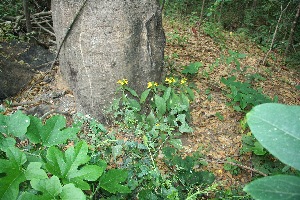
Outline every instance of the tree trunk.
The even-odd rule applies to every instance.
[[[26,25],[27,33],[31,33],[32,31],[32,27],[30,17],[30,12],[28,2],[28,0],[23,0],[23,5],[24,13],[26,21]]]
[[[162,77],[162,70],[163,64],[165,40],[164,32],[162,26],[162,18],[158,0],[134,0],[130,1],[118,0],[108,1],[88,0],[78,16],[77,14],[85,0],[52,0],[53,21],[58,45],[59,47],[63,40],[67,32],[67,38],[63,44],[59,57],[61,71],[74,93],[77,103],[79,112],[89,114],[103,122],[105,122],[104,111],[111,103],[115,95],[115,91],[117,87],[117,81],[124,78],[128,79],[129,85],[139,93],[145,90],[149,81],[160,81]],[[73,20],[76,16],[78,17],[70,31],[68,31],[71,25]]]

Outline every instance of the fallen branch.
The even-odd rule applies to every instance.
[[[256,173],[261,175],[264,176],[268,176],[268,175],[260,171],[244,165],[229,161],[219,160],[209,160],[203,159],[204,161],[211,162],[215,162],[219,164],[228,164],[232,165],[237,166],[244,169],[249,170]]]
[[[55,34],[44,27],[38,22],[34,16],[33,15],[33,19],[36,24],[43,30],[51,35],[55,37]]]

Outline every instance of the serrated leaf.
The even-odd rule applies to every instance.
[[[128,171],[117,169],[112,169],[110,170],[102,176],[101,176],[99,184],[100,184],[100,187],[108,191],[109,192],[114,194],[118,192],[119,193],[129,193],[131,192],[129,188],[126,186],[119,184],[126,180],[128,175],[127,172]]]
[[[273,200],[280,200],[284,199],[295,200],[299,200],[300,198],[300,178],[295,176],[283,175],[277,175],[273,176],[270,176],[258,179],[253,181],[247,185],[245,186],[243,190],[251,195],[254,199]]]
[[[66,120],[63,116],[59,115],[56,115],[47,120],[45,125],[43,125],[40,119],[32,116],[30,117],[31,121],[29,128],[28,126],[27,136],[32,143],[42,143],[43,145],[48,147],[59,144],[62,144],[66,142],[66,140],[71,138],[76,137],[76,133],[79,131],[79,127],[65,128],[66,124]]]
[[[0,115],[0,132],[4,133],[8,135],[12,135],[18,137],[22,136],[23,135],[27,132],[27,127],[29,126],[30,122],[30,120],[28,116],[24,115],[21,111],[18,111],[13,114],[8,116],[6,116]]]
[[[25,176],[27,180],[40,179],[44,179],[48,178],[47,174],[46,173],[42,168],[41,170],[42,163],[38,162],[30,162],[25,172]]]
[[[144,103],[146,100],[151,90],[149,89],[146,90],[141,94],[140,103]]]
[[[154,98],[156,109],[158,116],[162,117],[166,112],[166,101],[161,97],[157,95],[156,94]]]
[[[0,199],[6,200],[7,199],[16,199],[19,192],[19,185],[26,180],[22,167],[22,165],[26,162],[26,158],[25,154],[15,147],[9,147],[9,148],[5,150],[8,160],[2,159],[0,159],[0,174],[4,174],[5,175],[1,177],[0,182]]]
[[[86,200],[86,196],[84,194],[80,189],[75,187],[74,184],[68,184],[64,186],[63,185],[62,191],[60,195],[61,199],[64,200]]]
[[[57,176],[53,176],[49,179],[34,179],[30,181],[32,188],[43,193],[40,196],[40,198],[43,199],[52,199],[57,196],[62,192],[62,186],[58,177]]]
[[[87,165],[83,166],[79,171],[78,167],[83,165],[87,163],[91,158],[87,155],[88,151],[88,147],[85,141],[83,141],[78,143],[75,147],[71,147],[67,149],[63,154],[58,148],[54,147],[50,147],[47,152],[47,161],[45,165],[46,169],[52,174],[57,176],[62,179],[63,183],[72,183],[78,188],[86,190],[90,189],[88,183],[84,180],[90,181],[94,181],[98,179],[102,174],[106,166]]]
[[[300,170],[300,128],[300,106],[290,106],[281,104],[273,103],[268,103],[256,106],[247,114],[247,122],[253,134],[263,147],[264,147],[272,154],[284,163],[297,169]]]

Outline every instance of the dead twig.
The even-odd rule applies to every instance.
[[[204,161],[211,162],[215,162],[219,164],[228,164],[232,165],[237,166],[244,169],[249,170],[253,172],[261,175],[267,177],[265,176],[269,176],[268,175],[260,171],[244,165],[229,161],[219,160],[211,160],[203,159]]]

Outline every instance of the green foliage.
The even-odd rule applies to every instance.
[[[277,101],[277,97],[273,97],[275,98],[273,100],[266,96],[259,90],[257,90],[253,89],[249,83],[245,82],[236,81],[236,78],[237,77],[233,76],[228,78],[227,79],[222,77],[221,82],[225,84],[230,90],[230,94],[229,92],[225,95],[232,100],[231,101],[228,105],[232,106],[235,110],[240,112],[241,111],[245,112],[249,111],[252,107],[263,103],[275,102]]]
[[[226,59],[226,64],[229,65],[232,63],[235,64],[236,68],[237,71],[241,71],[241,65],[239,61],[239,59],[242,59],[246,57],[246,54],[240,53],[232,50],[228,50],[229,55]]]
[[[228,171],[232,174],[234,175],[238,175],[240,172],[240,168],[232,163],[236,163],[241,164],[239,163],[235,159],[229,158],[227,158],[227,163],[224,164],[224,170]]]
[[[299,140],[300,120],[300,106],[290,106],[279,104],[269,103],[256,106],[247,115],[247,121],[253,134],[257,139],[267,150],[281,161],[293,167],[297,170],[300,170],[299,159],[300,152],[299,151],[300,144]],[[300,190],[299,186],[300,182],[300,178],[296,176],[280,175],[275,175],[277,176],[266,177],[256,180],[247,185],[243,190],[247,192],[256,199],[299,199],[300,195]],[[280,114],[281,118],[277,118]]]
[[[260,106],[255,107],[251,112],[247,114],[247,120],[251,130],[256,139],[272,154],[283,162],[297,169],[300,169],[300,163],[298,162],[300,158],[300,142],[299,135],[300,125],[299,121],[300,117],[300,106],[288,106],[280,104],[265,104]],[[280,114],[280,118],[278,118],[279,112]],[[271,134],[265,134],[267,133],[273,133]]]
[[[45,126],[40,119],[32,116],[27,116],[18,111],[13,114],[8,116],[0,115],[0,148],[1,152],[0,167],[0,172],[1,176],[0,183],[0,199],[48,199],[52,198],[73,199],[75,194],[77,199],[86,199],[87,196],[83,193],[83,190],[92,190],[90,184],[96,184],[98,188],[102,188],[111,193],[126,193],[130,192],[129,187],[119,184],[127,178],[126,171],[117,169],[105,173],[106,163],[99,159],[96,164],[90,164],[91,157],[88,154],[88,146],[85,141],[81,141],[63,151],[61,150],[61,146],[68,140],[74,138],[79,130],[80,126],[66,127],[66,119],[62,116],[54,116],[47,120]],[[15,137],[19,141],[23,140],[28,142],[16,144]],[[91,197],[98,191],[96,189]]]
[[[117,123],[120,131],[134,137],[134,141],[115,140],[103,139],[110,142],[100,147],[111,153],[113,161],[118,163],[122,169],[128,169],[128,185],[140,199],[183,199],[187,197],[191,199],[213,190],[210,186],[214,180],[213,174],[205,171],[196,171],[192,168],[199,163],[196,157],[189,157],[182,159],[177,149],[182,149],[182,143],[179,137],[182,133],[190,133],[192,130],[188,123],[190,116],[189,109],[190,105],[190,101],[194,100],[194,92],[188,84],[186,78],[174,77],[166,77],[164,86],[154,82],[148,82],[148,88],[138,96],[127,87],[127,83],[118,80],[121,86],[117,89],[120,94],[120,98],[116,99],[111,108],[112,115]],[[164,155],[166,151],[174,152],[173,156],[163,159],[171,169],[163,174],[158,169],[157,162],[163,151]],[[201,66],[198,63],[189,65],[192,67],[197,67]],[[133,198],[132,194],[128,194],[126,198]],[[176,171],[172,170],[172,166],[176,166]],[[121,158],[122,162],[117,161]],[[134,142],[136,140],[143,142]],[[110,160],[108,156],[106,159]]]
[[[174,32],[168,32],[167,35],[167,42],[172,43],[170,44],[182,46],[187,43],[188,39],[188,36],[182,36],[178,33],[179,32],[175,30]]]
[[[184,69],[182,71],[183,74],[188,74],[193,75],[197,74],[198,71],[201,66],[202,68],[203,64],[200,62],[196,62],[194,63],[190,63],[188,66],[184,67]]]
[[[158,132],[161,131],[170,133],[171,129],[178,129],[181,133],[193,131],[188,124],[190,117],[189,111],[190,101],[193,101],[194,97],[194,93],[191,88],[187,84],[187,78],[182,78],[166,77],[166,85],[159,85],[153,82],[148,82],[148,88],[142,93],[140,97],[131,89],[125,85],[121,85],[119,89],[121,96],[120,98],[116,99],[111,107],[111,112],[113,112],[113,116],[124,129],[133,128],[137,134],[147,131],[158,136]],[[147,116],[143,111],[148,110]]]
[[[168,147],[164,147],[162,151],[165,157],[164,156],[164,161],[165,161],[167,165],[175,171],[173,180],[176,180],[177,190],[179,192],[179,196],[183,193],[186,188],[192,188],[196,186],[206,186],[210,185],[214,182],[215,178],[215,176],[211,173],[207,171],[195,171],[194,169],[195,165],[201,165],[201,164],[198,160],[200,155],[195,154],[192,156],[187,156],[183,159],[178,153],[176,149]],[[201,193],[196,192],[193,196],[198,196],[196,194],[200,195]]]
[[[223,29],[219,24],[210,22],[207,22],[203,24],[203,29],[204,33],[212,38],[217,42],[221,44],[221,45],[224,44],[225,40],[225,37],[223,31],[222,31]]]

